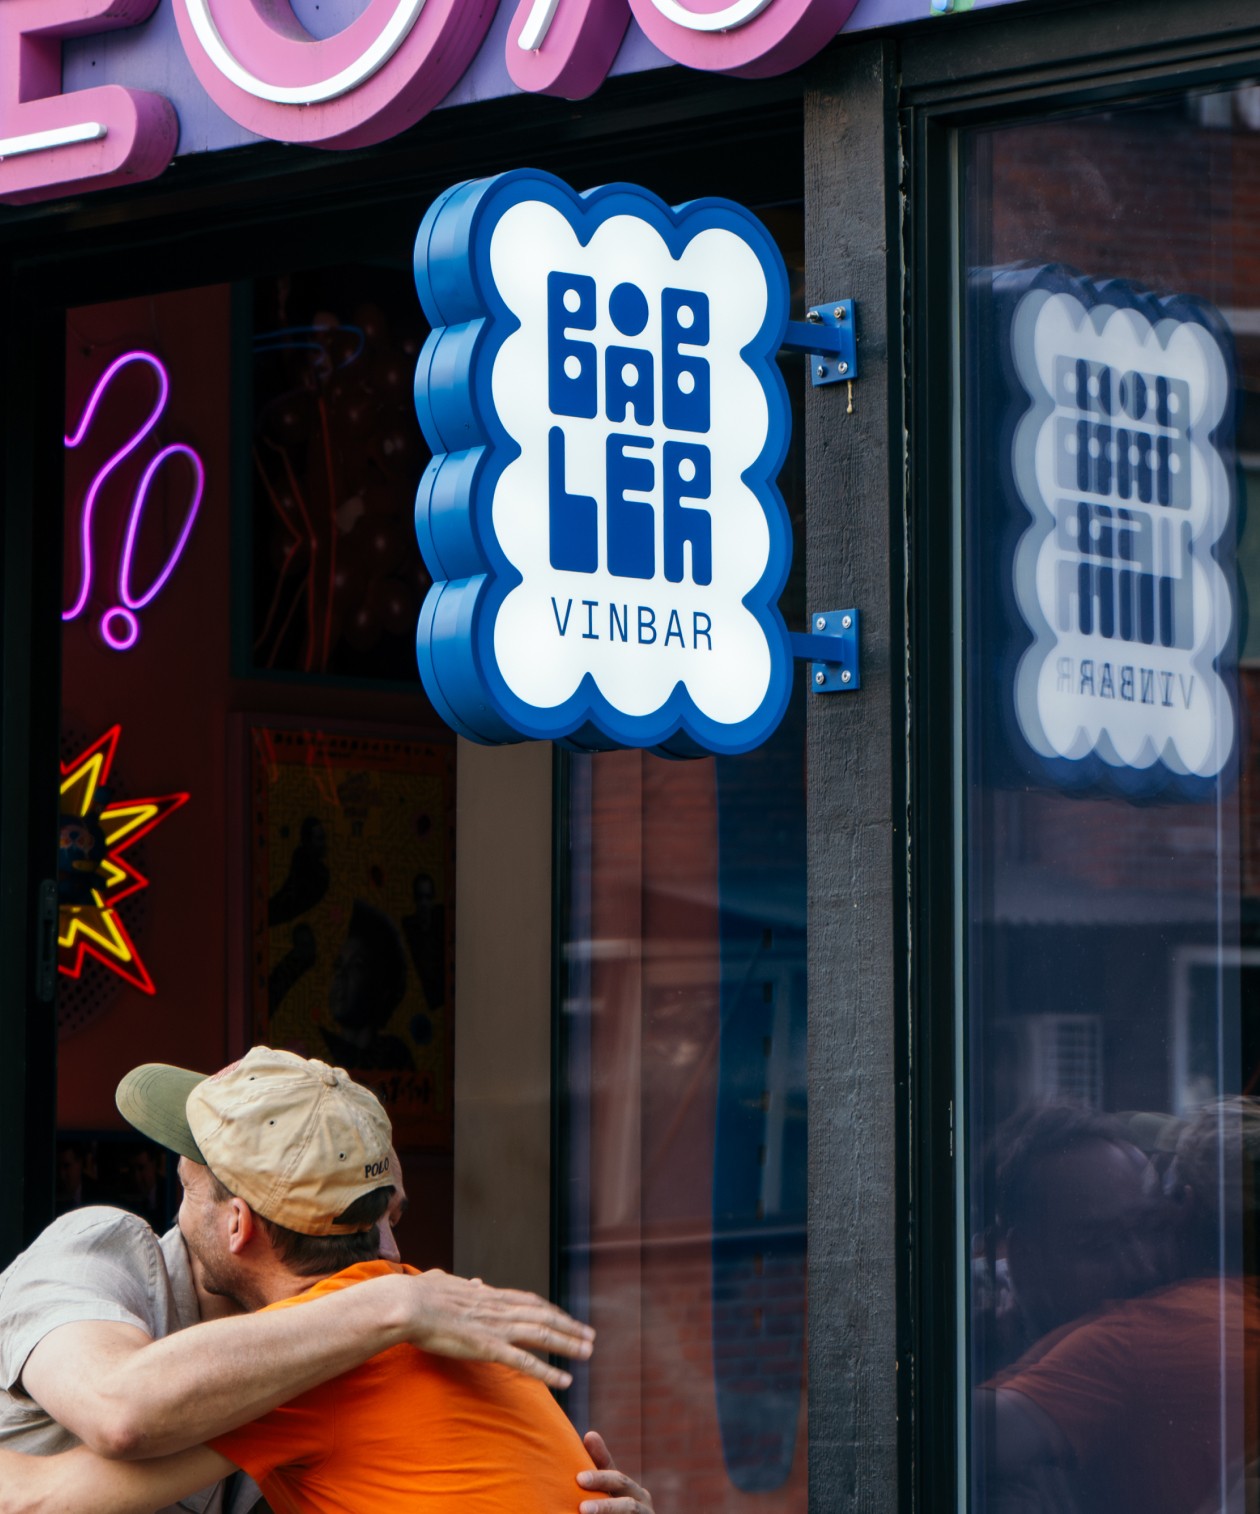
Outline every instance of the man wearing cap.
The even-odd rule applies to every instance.
[[[81,1439],[112,1456],[152,1456],[189,1446],[256,1416],[401,1340],[434,1352],[507,1364],[558,1386],[569,1376],[535,1358],[524,1346],[586,1357],[592,1333],[540,1298],[432,1273],[420,1276],[395,1270],[309,1303],[303,1317],[286,1310],[250,1319],[223,1319],[182,1331],[194,1319],[239,1310],[239,1296],[218,1286],[176,1228],[159,1243],[147,1227],[119,1211],[95,1210],[58,1220],[0,1280],[0,1363],[14,1392],[0,1395],[0,1443],[48,1455]],[[160,1068],[131,1072],[120,1086],[120,1107],[144,1132],[179,1152],[198,1152],[182,1110],[190,1089],[203,1081],[200,1074]],[[36,1489],[39,1463],[10,1455],[0,1478],[0,1495]],[[612,1505],[619,1514],[637,1514],[641,1489],[619,1473],[604,1469],[588,1485],[630,1495]],[[75,1236],[80,1267],[62,1267],[58,1231],[81,1218],[88,1234]],[[279,1116],[267,1133],[282,1165],[294,1156]],[[354,1087],[342,1073],[270,1051],[266,1056],[318,1070],[337,1086]],[[237,1139],[256,1152],[252,1172],[263,1172],[267,1138],[255,1143],[245,1125]],[[179,1508],[218,1510],[218,1494],[206,1489]],[[90,1500],[69,1498],[50,1506],[77,1510],[98,1507],[95,1486]],[[208,1170],[194,1158],[179,1165],[195,1187]],[[386,1126],[384,1113],[365,1090],[356,1090]],[[255,1491],[233,1506],[233,1514],[250,1507]],[[591,1438],[603,1467],[611,1468],[602,1445]],[[373,1250],[373,1237],[355,1237],[353,1243]],[[382,1176],[367,1176],[368,1184],[382,1187]],[[233,1171],[230,1154],[220,1162]]]
[[[131,1463],[101,1460],[85,1449],[39,1460],[11,1458],[0,1464],[0,1510],[91,1511],[97,1514],[149,1511],[240,1465],[253,1474],[278,1512],[443,1509],[458,1500],[462,1514],[491,1514],[520,1503],[543,1514],[570,1514],[576,1473],[593,1469],[580,1441],[542,1384],[492,1364],[456,1363],[401,1346],[247,1424],[249,1413],[236,1414],[213,1444],[167,1458]],[[375,1097],[337,1068],[257,1047],[239,1063],[208,1080],[173,1069],[144,1069],[124,1082],[119,1103],[138,1128],[178,1150],[184,1194],[179,1221],[201,1289],[247,1309],[314,1310],[326,1297],[402,1273],[398,1265],[377,1260],[380,1220],[392,1194],[389,1122]],[[175,1130],[181,1102],[187,1119]]]

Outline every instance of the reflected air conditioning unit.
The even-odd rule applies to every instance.
[[[1015,1065],[1014,1073],[1020,1100],[1070,1100],[1091,1109],[1102,1108],[1103,1082],[1103,1033],[1100,1015],[1051,1013],[1004,1020],[996,1028],[1006,1042]]]

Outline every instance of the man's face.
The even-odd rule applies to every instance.
[[[200,1286],[208,1293],[228,1298],[244,1307],[235,1283],[235,1271],[227,1240],[227,1201],[219,1199],[207,1167],[180,1157],[178,1172],[183,1191],[178,1217],[178,1225],[197,1272]]]
[[[1144,1181],[1146,1161],[1134,1147],[1093,1139],[1041,1162],[1036,1170],[1027,1221],[1014,1229],[1009,1240],[1009,1263],[1016,1296],[1041,1331],[1048,1331],[1078,1318],[1110,1300],[1136,1296],[1158,1283],[1156,1216],[1151,1189]]]

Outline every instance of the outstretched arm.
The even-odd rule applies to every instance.
[[[128,1459],[160,1456],[191,1447],[260,1417],[274,1407],[398,1344],[410,1343],[434,1354],[503,1363],[558,1388],[568,1385],[569,1375],[533,1353],[544,1350],[582,1359],[590,1354],[593,1332],[541,1298],[432,1271],[374,1279],[292,1309],[206,1322],[156,1342],[135,1326],[113,1322],[81,1322],[64,1325],[46,1335],[32,1351],[22,1371],[22,1387],[51,1416],[102,1456]]]
[[[126,1463],[102,1459],[84,1447],[55,1456],[41,1457],[0,1450],[0,1514],[96,1514],[149,1514],[236,1471],[232,1463],[208,1447],[198,1447],[173,1456],[145,1462]]]
[[[654,1505],[650,1492],[615,1468],[613,1459],[601,1435],[596,1431],[590,1429],[583,1437],[584,1444],[597,1470],[580,1472],[577,1479],[582,1488],[589,1492],[601,1492],[607,1494],[609,1498],[598,1500],[585,1500],[579,1504],[579,1514],[654,1514]]]

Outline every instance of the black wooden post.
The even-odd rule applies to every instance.
[[[846,295],[856,299],[861,377],[849,395],[844,384],[814,389],[807,402],[808,576],[810,611],[856,605],[861,612],[861,690],[811,697],[808,733],[810,1108],[810,1508],[887,1514],[898,1506],[898,1015],[904,999],[904,786],[905,750],[899,325],[895,316],[899,227],[892,52],[878,42],[834,48],[813,67],[805,114],[807,301],[812,304]]]

